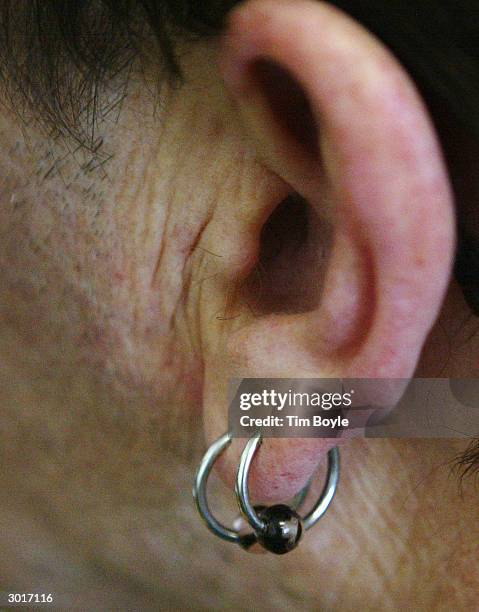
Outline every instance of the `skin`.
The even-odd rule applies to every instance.
[[[120,116],[99,118],[104,144],[95,159],[63,139],[52,139],[5,108],[1,116],[0,284],[2,291],[0,326],[1,454],[3,496],[0,503],[2,587],[20,592],[46,589],[56,594],[57,606],[220,609],[369,609],[474,609],[479,577],[475,563],[479,538],[477,494],[473,479],[464,479],[461,489],[450,471],[451,461],[466,445],[462,440],[354,440],[343,446],[342,482],[334,506],[298,550],[283,558],[250,556],[210,536],[195,514],[190,493],[194,470],[204,449],[203,425],[208,441],[225,430],[226,409],[220,395],[232,373],[319,375],[326,371],[357,372],[358,356],[377,355],[377,338],[394,339],[394,318],[382,318],[365,341],[357,339],[355,322],[341,327],[337,342],[355,345],[346,357],[328,356],[328,370],[297,341],[303,335],[282,320],[252,315],[247,280],[256,261],[257,234],[273,209],[296,185],[297,168],[313,167],[301,155],[271,159],[273,145],[260,152],[253,125],[261,103],[246,109],[217,61],[224,50],[217,41],[196,43],[182,59],[187,83],[179,90],[162,89],[160,110],[154,115],[152,99],[140,78],[132,77]],[[434,278],[421,295],[423,326],[392,367],[398,375],[476,377],[479,345],[475,322],[450,274],[454,222],[448,210],[446,185],[441,231],[449,244],[441,264],[435,250],[420,254],[435,262]],[[274,499],[298,488],[327,450],[327,443],[309,446],[293,442],[266,448],[252,483],[263,498]],[[262,361],[263,344],[268,345],[271,320],[278,343],[273,366]],[[283,483],[274,467],[282,462],[301,475]],[[236,462],[234,449],[222,468],[223,479],[230,483]],[[233,514],[231,488],[218,487],[217,496]],[[354,30],[367,53],[379,53],[373,41]],[[326,10],[319,17],[343,28],[343,18]],[[316,203],[330,223],[326,193]],[[241,43],[243,16],[230,26]],[[337,256],[342,263],[355,249],[349,242]],[[345,313],[325,310],[320,315],[342,320]],[[323,264],[317,257],[310,273],[320,275]],[[256,2],[257,10],[269,11],[270,2]],[[312,194],[316,184],[312,179],[302,191]],[[310,325],[312,319],[297,317],[301,327]],[[311,260],[309,251],[295,265]],[[314,212],[310,223],[322,228]],[[263,142],[277,143],[273,134]]]

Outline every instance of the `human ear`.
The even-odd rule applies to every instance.
[[[325,3],[306,0],[253,0],[232,12],[221,50],[221,71],[244,130],[255,143],[263,164],[293,193],[300,195],[324,225],[316,222],[313,233],[328,223],[333,230],[325,275],[315,263],[312,270],[291,264],[286,273],[320,287],[317,301],[309,298],[293,312],[282,310],[280,302],[232,329],[206,358],[204,397],[207,438],[211,439],[226,430],[225,386],[229,377],[325,377],[408,378],[413,374],[423,343],[438,314],[450,276],[454,250],[454,219],[451,190],[437,138],[422,100],[404,69],[375,37],[343,13]],[[294,494],[311,474],[320,454],[332,444],[322,440],[268,440],[257,458],[252,475],[252,488],[265,497]],[[249,261],[257,261],[264,236],[264,222],[250,227],[253,236]],[[237,450],[224,462],[227,479],[234,473]],[[233,244],[240,234],[236,232],[227,237]]]

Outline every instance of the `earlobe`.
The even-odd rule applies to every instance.
[[[231,16],[221,52],[221,68],[246,133],[252,138],[265,165],[308,202],[315,214],[333,225],[333,237],[325,276],[318,273],[315,281],[322,286],[320,300],[309,308],[294,313],[278,310],[249,320],[229,334],[220,357],[216,354],[205,371],[205,404],[207,437],[211,441],[225,431],[226,413],[218,398],[224,398],[227,380],[219,380],[218,371],[225,377],[280,377],[409,378],[413,373],[424,342],[436,318],[450,278],[454,249],[455,225],[451,189],[434,129],[421,99],[407,74],[380,42],[352,19],[325,3],[307,0],[254,0],[239,7]],[[321,453],[329,449],[328,441],[268,440],[258,457],[252,480],[252,488],[266,496],[294,495],[311,474]],[[229,455],[225,472],[232,482],[239,451]],[[289,274],[303,278],[306,270],[292,261]],[[284,475],[294,463],[296,476],[285,480]],[[308,283],[315,283],[309,270]]]

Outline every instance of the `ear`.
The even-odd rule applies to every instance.
[[[376,38],[346,15],[324,3],[306,0],[255,0],[239,7],[231,16],[221,49],[221,70],[246,134],[253,138],[265,166],[307,203],[308,245],[319,252],[322,230],[331,224],[333,236],[325,275],[315,256],[309,253],[305,263],[289,254],[280,274],[271,274],[268,294],[255,298],[261,316],[252,317],[231,328],[207,359],[205,374],[205,403],[207,436],[211,439],[226,430],[225,389],[228,377],[324,377],[407,378],[413,374],[423,343],[438,313],[449,280],[454,250],[454,221],[451,191],[438,143],[425,107],[406,72]],[[268,440],[255,465],[253,488],[265,497],[295,493],[310,475],[321,453],[331,445],[320,439],[299,444],[297,440]],[[268,234],[262,223],[251,227],[251,262],[259,260]],[[284,274],[296,294],[307,296],[292,309],[283,305],[292,303],[285,293]],[[234,452],[225,467],[230,479],[237,465]],[[293,229],[298,216],[298,206],[290,208],[291,219],[285,224]],[[275,304],[267,303],[279,283],[283,287]],[[303,278],[309,289],[299,290]],[[228,237],[234,244],[240,233]]]

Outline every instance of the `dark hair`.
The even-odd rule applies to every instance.
[[[144,56],[148,43],[164,68],[162,76],[172,81],[182,80],[175,52],[177,39],[211,36],[220,31],[222,21],[228,8],[237,2],[168,0],[1,0],[0,5],[0,77],[3,81],[6,103],[18,111],[22,118],[30,117],[56,131],[77,140],[82,146],[94,149],[96,127],[102,116],[103,91],[110,87],[117,88],[138,58],[148,61]]]
[[[82,146],[95,150],[96,123],[102,118],[102,90],[118,86],[117,82],[144,53],[146,43],[152,42],[163,62],[165,79],[180,82],[182,78],[175,51],[177,40],[214,37],[222,31],[227,13],[239,2],[235,0],[3,0],[0,4],[0,77],[3,81],[6,103],[17,109],[24,118],[29,116],[60,133],[79,141]],[[332,0],[332,4],[350,14],[381,39],[403,64],[415,81],[427,104],[440,135],[456,190],[460,190],[461,178],[452,166],[458,157],[448,127],[466,134],[470,141],[479,141],[479,5],[471,0],[387,0]],[[472,310],[479,315],[479,240],[472,237],[463,223],[459,206],[459,244],[454,273]],[[472,453],[467,463],[479,467],[479,453]]]

